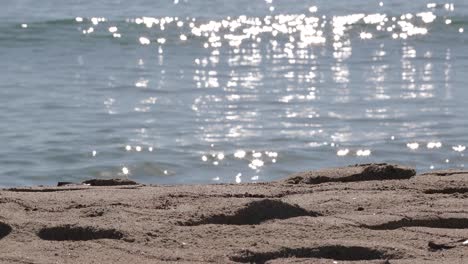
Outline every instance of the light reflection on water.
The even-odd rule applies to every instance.
[[[11,57],[0,65],[6,74],[1,78],[1,116],[4,121],[0,138],[5,142],[0,154],[2,185],[52,183],[61,180],[79,180],[91,177],[127,177],[148,183],[248,182],[275,180],[289,173],[307,169],[375,161],[397,162],[415,166],[421,171],[450,167],[464,167],[467,123],[464,117],[466,93],[463,88],[467,83],[461,73],[468,64],[464,46],[467,40],[464,28],[468,20],[456,14],[457,6],[452,3],[437,4],[429,3],[408,10],[389,10],[384,1],[370,12],[342,14],[341,9],[322,11],[320,5],[303,4],[303,13],[288,12],[280,3],[276,9],[274,1],[265,1],[266,14],[187,16],[129,17],[124,19],[78,16],[68,20],[54,20],[47,22],[24,21],[0,27],[0,37]]]

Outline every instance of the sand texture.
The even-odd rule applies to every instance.
[[[12,188],[0,190],[0,263],[239,263],[468,263],[468,171],[449,170],[416,175],[413,169],[395,165],[379,164],[363,165],[299,173],[276,182],[249,184],[186,185],[168,186],[147,186],[125,180],[115,181],[96,180],[81,184],[60,183],[59,187]]]

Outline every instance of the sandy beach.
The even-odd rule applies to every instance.
[[[413,169],[397,165],[369,164],[293,174],[277,182],[248,184],[179,185],[171,186],[149,186],[126,180],[95,180],[80,184],[62,183],[58,186],[48,186],[0,189],[0,263],[159,263],[166,262],[189,263],[348,263],[468,263],[468,171],[448,170],[416,175]]]

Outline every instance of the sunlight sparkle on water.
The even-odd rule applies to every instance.
[[[246,152],[243,150],[238,150],[234,153],[234,157],[235,157],[239,159],[241,159],[245,157],[246,156]]]
[[[308,7],[310,8],[308,9],[310,13],[314,13],[318,11],[318,10],[317,6],[310,6],[312,7]]]
[[[341,149],[337,151],[337,156],[345,156],[349,153],[349,149]]]
[[[413,142],[415,143],[407,143],[407,144],[406,146],[411,149],[414,150],[418,149],[419,147],[419,143]]]
[[[360,34],[360,38],[363,39],[370,39],[374,36],[370,33],[366,32],[361,32]]]
[[[356,151],[356,155],[359,156],[370,156],[371,154],[371,150],[367,149],[360,149]]]
[[[149,80],[140,80],[135,83],[135,87],[142,88],[146,88],[148,85]]]
[[[428,142],[427,144],[427,148],[429,149],[440,148],[442,147],[442,143],[440,142]]]
[[[94,32],[94,28],[93,27],[89,27],[87,30],[83,30],[82,33],[85,34],[89,34]]]
[[[199,18],[185,17],[147,17],[127,18],[125,22],[131,24],[131,31],[119,21],[108,21],[103,17],[75,18],[79,34],[89,34],[86,38],[107,37],[119,45],[131,43],[140,47],[135,71],[135,75],[127,80],[138,94],[127,109],[121,109],[125,98],[109,99],[104,102],[106,113],[119,114],[130,110],[133,114],[150,113],[144,121],[149,130],[169,106],[187,103],[191,118],[180,114],[182,123],[192,119],[200,133],[195,135],[209,150],[196,150],[191,157],[203,166],[217,171],[239,165],[255,170],[251,175],[243,175],[254,182],[269,172],[269,164],[277,162],[278,153],[271,151],[253,151],[248,140],[255,141],[258,134],[267,131],[279,131],[283,139],[297,139],[315,152],[341,157],[341,161],[362,160],[366,157],[382,158],[378,146],[366,149],[369,141],[352,142],[357,134],[352,124],[367,120],[386,126],[389,120],[402,120],[410,117],[403,111],[390,107],[382,109],[362,108],[362,112],[343,110],[360,100],[375,102],[376,98],[385,104],[402,99],[410,100],[452,95],[454,89],[450,85],[450,48],[442,56],[430,48],[422,49],[412,39],[422,42],[436,26],[429,23],[440,22],[437,27],[445,27],[459,37],[464,30],[455,18],[446,12],[453,10],[453,4],[430,3],[417,10],[400,12],[393,10],[385,13],[392,5],[375,2],[372,13],[360,12],[336,15],[310,5],[303,6],[302,13],[289,13],[279,5],[275,7],[272,0],[266,0],[264,14]],[[366,132],[364,137],[380,140],[402,149],[418,150],[420,145],[431,150],[432,156],[443,150],[441,142],[410,142],[419,138],[420,130],[407,137],[398,131],[389,130],[377,136]],[[125,151],[154,151],[147,144],[159,142],[163,129],[159,127],[144,135],[144,141],[131,140],[125,141],[143,145],[125,145]],[[196,54],[187,60],[188,68],[174,67],[164,73],[172,59],[170,55],[186,49]],[[194,96],[187,102],[168,89],[168,83],[174,86],[176,80],[194,82],[183,92]],[[353,64],[362,51],[361,45],[369,48],[369,61]],[[354,88],[357,70],[365,75],[364,87]],[[401,79],[402,85],[393,87],[385,86],[392,76],[394,68],[396,77]],[[322,108],[320,104],[330,98],[339,110]],[[190,142],[190,136],[182,135],[176,142],[182,146]],[[345,127],[327,127],[328,121],[350,124]],[[109,76],[109,87],[118,87],[117,77]],[[446,72],[442,79],[433,78],[435,69]],[[444,67],[430,60],[438,56],[445,59]],[[465,145],[451,146],[454,152],[465,152]],[[263,100],[273,105],[279,113],[269,114],[271,105],[264,105]],[[401,51],[395,68],[389,63]],[[437,88],[435,82],[445,83],[445,90]],[[219,177],[209,175],[208,180],[220,181]],[[149,153],[139,153],[138,157],[154,156]],[[122,167],[122,174],[129,174],[129,168]],[[235,181],[240,183],[242,174],[235,175]],[[442,163],[449,160],[444,156],[437,159]],[[426,124],[420,131],[426,131],[431,124]],[[223,146],[224,142],[235,142],[228,147]],[[291,159],[285,151],[285,162]],[[216,147],[209,147],[210,142],[216,142]],[[18,24],[24,29],[28,24]],[[98,151],[92,150],[93,158]],[[415,150],[411,155],[419,155]],[[282,149],[276,145],[271,148]],[[134,175],[138,169],[132,169]]]
[[[422,12],[417,14],[418,17],[422,17],[420,18],[422,19],[424,23],[431,23],[436,19],[436,15],[435,15],[431,12]]]
[[[140,37],[139,40],[139,42],[143,45],[149,45],[151,42],[148,38],[144,37]]]
[[[467,146],[461,145],[456,145],[458,146],[453,146],[452,149],[457,152],[461,152],[465,151],[466,147]]]
[[[241,179],[242,174],[240,173],[238,173],[235,177],[235,182],[237,183],[241,183],[242,180]]]
[[[253,159],[255,160],[252,160],[251,164],[256,167],[260,167],[264,165],[264,162],[262,160],[258,159]]]

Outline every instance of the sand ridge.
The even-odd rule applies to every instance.
[[[58,187],[40,187],[0,189],[0,263],[222,263],[335,263],[456,263],[468,263],[468,171],[450,170],[416,175],[413,169],[401,166],[384,164],[367,164],[362,165],[300,173],[292,175],[281,181],[251,184],[235,184],[148,186],[125,180],[111,182],[100,179],[83,184],[65,183]]]

